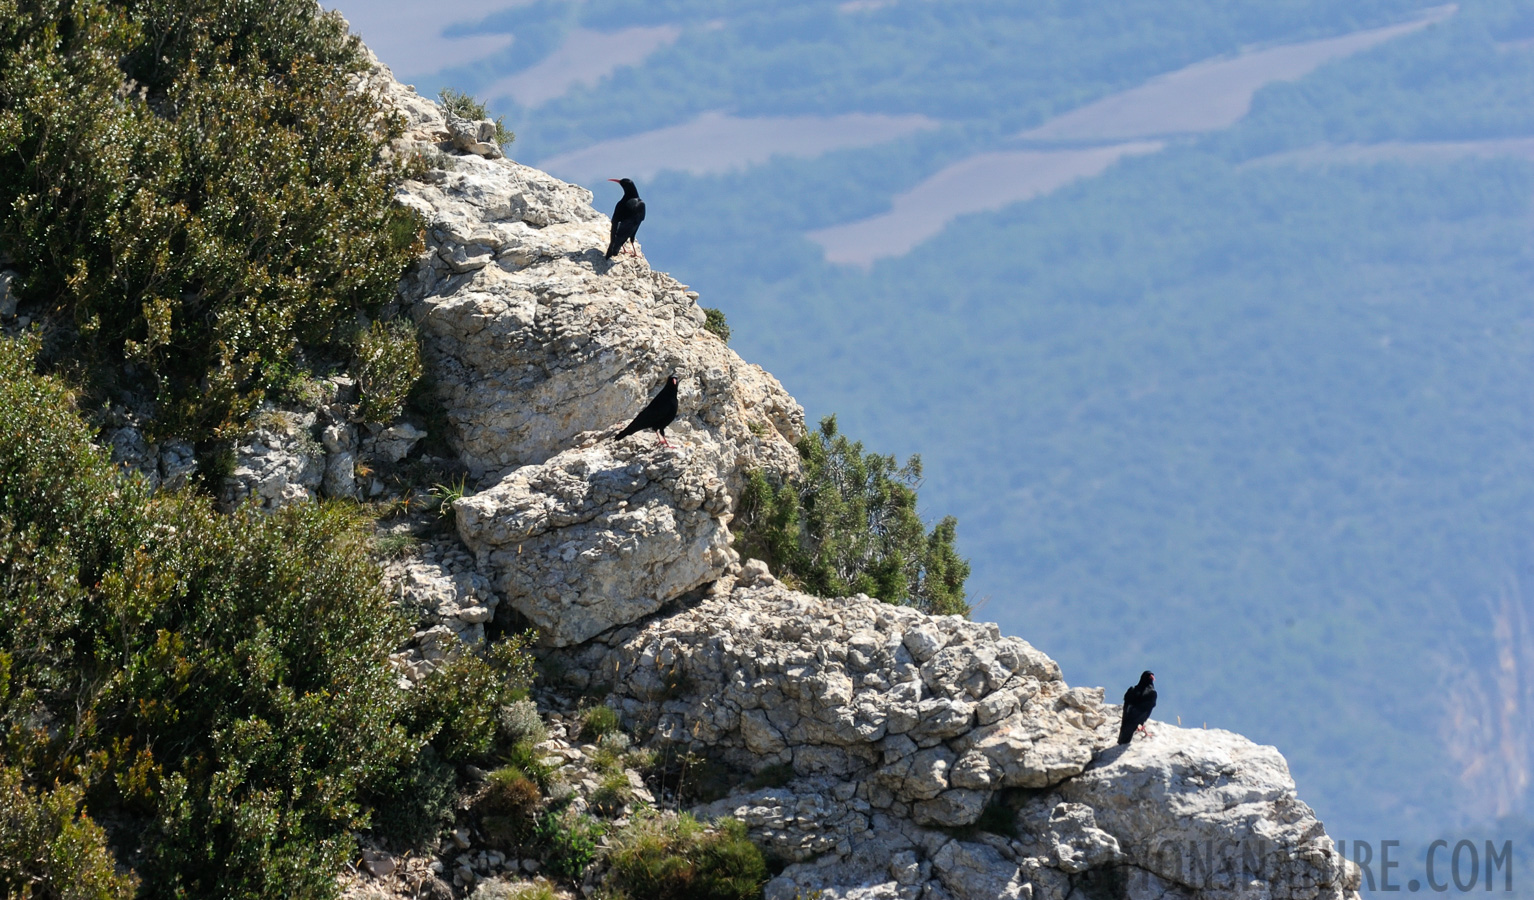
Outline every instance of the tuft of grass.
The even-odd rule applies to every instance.
[[[615,817],[621,814],[626,806],[634,800],[635,795],[633,787],[623,771],[611,771],[604,775],[598,787],[591,795],[591,807],[597,814],[607,817]]]
[[[460,118],[475,121],[487,119],[489,115],[485,104],[467,93],[451,88],[444,88],[439,93],[439,99],[444,110]],[[515,141],[515,134],[504,127],[504,117],[496,117],[494,121],[495,129],[494,141],[503,147]]]
[[[679,816],[636,816],[632,823],[613,837],[607,856],[608,871],[603,885],[615,896],[632,900],[753,900],[760,897],[769,876],[764,854],[747,837],[745,824],[733,819],[721,819],[708,828],[685,812]]]
[[[532,742],[524,740],[513,745],[503,754],[502,761],[507,768],[516,769],[535,782],[543,792],[548,792],[560,779],[558,767],[547,765],[542,760],[542,754],[534,746]]]
[[[456,502],[469,494],[467,486],[467,476],[460,476],[455,480],[435,484],[430,491],[431,495],[437,502],[437,509],[439,517],[447,519],[450,524],[456,524],[456,514],[454,506]]]
[[[543,800],[539,785],[516,766],[508,766],[495,770],[489,774],[484,792],[475,803],[475,811],[479,814],[482,829],[493,842],[509,847],[532,835]]]
[[[413,555],[420,544],[420,539],[406,530],[375,536],[373,540],[374,551],[380,557],[392,559],[397,559]]]
[[[551,883],[544,879],[529,881],[508,881],[498,878],[492,878],[478,883],[468,900],[560,900],[560,896]]]
[[[589,708],[582,716],[579,737],[581,741],[589,743],[596,743],[604,736],[617,731],[619,727],[619,720],[617,712],[610,707],[602,705]]]

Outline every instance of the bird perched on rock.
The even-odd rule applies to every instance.
[[[669,376],[665,385],[643,410],[613,440],[618,440],[642,430],[656,430],[663,445],[670,446],[664,435],[664,429],[673,422],[678,413],[678,378],[674,374]]]
[[[620,184],[623,189],[623,196],[618,202],[612,215],[609,245],[605,255],[607,259],[613,258],[625,244],[633,244],[638,229],[645,217],[645,204],[640,198],[632,180],[628,178],[607,180]]]
[[[1118,744],[1126,744],[1130,742],[1136,730],[1144,731],[1144,724],[1148,721],[1157,701],[1157,693],[1154,686],[1154,673],[1145,670],[1136,685],[1128,689],[1124,695],[1122,720],[1118,738]]]

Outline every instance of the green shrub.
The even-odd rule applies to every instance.
[[[597,743],[603,736],[616,732],[619,727],[619,720],[617,712],[611,707],[604,705],[599,705],[587,709],[581,717],[581,726],[578,734],[581,741],[588,743]]]
[[[544,867],[552,874],[578,881],[588,866],[595,860],[598,844],[606,830],[601,821],[567,808],[546,813],[539,820],[536,830],[536,836],[543,849]]]
[[[515,767],[506,767],[490,772],[484,791],[475,804],[475,810],[480,816],[481,828],[493,842],[502,847],[511,847],[530,835],[536,822],[542,799],[539,786],[524,773]]]
[[[489,118],[486,105],[468,94],[451,88],[445,88],[439,92],[439,99],[444,110],[460,118],[477,121]],[[515,139],[515,134],[504,127],[504,117],[494,118],[495,132],[493,139],[496,144],[503,146],[511,144]]]
[[[56,381],[31,374],[30,346],[5,340],[0,343],[0,655],[8,660],[0,713],[0,761],[28,772],[38,783],[85,786],[93,809],[112,809],[124,849],[137,854],[146,893],[241,897],[323,897],[335,894],[333,874],[350,847],[350,832],[367,824],[364,792],[391,778],[422,746],[403,726],[404,699],[388,657],[409,632],[382,592],[358,516],[344,506],[303,504],[272,514],[219,515],[207,499],[190,494],[150,495],[141,479],[119,478],[73,412],[72,395]]]
[[[76,785],[64,785],[42,794],[24,788],[20,771],[0,765],[0,895],[7,897],[65,897],[83,900],[127,900],[133,896],[137,880],[130,874],[119,874],[105,845],[105,834],[80,810],[82,790]]]
[[[308,0],[141,0],[38,0],[24,4],[3,0],[0,10],[0,241],[23,266],[18,292],[71,325],[50,348],[52,363],[75,368],[101,389],[123,385],[155,397],[160,431],[200,440],[238,421],[287,378],[298,346],[337,347],[344,324],[390,299],[420,237],[416,216],[393,203],[392,188],[401,171],[380,160],[380,150],[401,126],[373,95],[348,89],[348,81],[365,63],[341,19]]]
[[[432,673],[412,694],[411,721],[415,732],[432,736],[432,743],[447,761],[455,763],[482,762],[492,758],[497,747],[502,709],[515,700],[524,698],[534,678],[534,662],[527,648],[531,641],[531,635],[521,635],[493,644],[480,655],[466,651]]]
[[[715,308],[704,308],[706,318],[705,329],[714,334],[727,344],[731,335],[731,330],[727,323],[725,314],[722,310]]]
[[[534,701],[524,699],[512,701],[501,708],[498,713],[498,720],[502,739],[512,745],[524,743],[537,744],[547,739],[547,731]]]
[[[353,366],[359,390],[359,415],[364,422],[387,423],[399,417],[414,385],[422,373],[419,343],[414,326],[406,320],[395,320],[388,322],[376,321],[358,337]]]
[[[613,817],[620,815],[624,809],[635,797],[635,792],[625,773],[620,770],[607,772],[602,778],[597,789],[591,795],[591,806],[593,811],[602,816]]]
[[[627,900],[753,900],[760,897],[768,877],[767,864],[760,850],[747,839],[744,823],[731,819],[718,820],[711,829],[705,827],[686,812],[675,818],[656,816],[639,817],[615,836],[607,856],[609,867],[605,885],[615,896]]]
[[[427,746],[409,763],[391,775],[381,779],[368,798],[372,810],[372,830],[410,848],[427,848],[454,822],[454,810],[457,797],[457,778],[453,767],[443,762],[432,747]]]
[[[803,471],[799,481],[774,484],[758,471],[750,474],[741,501],[736,549],[745,557],[765,560],[779,576],[816,595],[834,597],[863,593],[894,603],[905,603],[933,613],[968,615],[963,588],[970,567],[955,551],[956,520],[947,516],[928,533],[917,513],[917,489],[921,476],[920,458],[913,456],[901,467],[893,457],[863,452],[863,446],[838,433],[834,416],[822,420],[819,431],[805,436],[798,445]]]

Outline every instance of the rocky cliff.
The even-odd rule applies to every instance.
[[[419,154],[427,170],[398,193],[426,221],[426,248],[397,299],[419,325],[450,444],[478,488],[454,504],[461,549],[446,544],[391,570],[400,590],[423,611],[423,627],[401,665],[413,678],[462,644],[483,640],[483,623],[508,606],[537,625],[570,686],[601,692],[639,741],[699,754],[743,776],[724,798],[697,809],[700,815],[737,817],[787,866],[767,887],[768,897],[925,898],[1222,898],[1237,895],[1303,899],[1356,897],[1357,880],[1296,790],[1279,752],[1229,733],[1151,724],[1154,736],[1114,746],[1118,712],[1098,688],[1071,688],[1046,654],[990,625],[928,615],[862,597],[828,601],[786,589],[758,561],[742,565],[730,545],[733,509],[747,470],[793,474],[803,411],[770,374],[742,360],[707,329],[697,294],[638,258],[603,259],[607,226],[587,191],[501,157],[478,125],[451,118],[377,67],[363,84],[387,97],[409,122],[399,153]],[[356,491],[351,448],[388,437],[340,430],[303,454],[275,439],[244,455],[236,476],[287,452],[294,472],[232,489],[282,502],[319,490]],[[666,447],[649,434],[609,440],[672,373],[681,379],[681,412]],[[579,760],[578,740],[560,728],[543,749]],[[472,881],[483,854],[459,867],[458,884]],[[744,776],[765,773],[779,786],[750,789]]]

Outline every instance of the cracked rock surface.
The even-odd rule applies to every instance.
[[[746,773],[780,766],[790,780],[783,787],[741,792],[698,809],[700,815],[740,817],[760,844],[792,864],[767,887],[770,900],[823,891],[825,897],[1068,900],[1079,893],[1132,900],[1259,897],[1287,900],[1339,900],[1356,897],[1357,875],[1340,857],[1309,807],[1301,802],[1279,752],[1230,733],[1155,725],[1155,736],[1115,746],[1120,707],[1104,703],[1102,689],[1069,688],[1052,660],[1020,639],[1000,636],[994,625],[929,615],[862,597],[823,600],[794,592],[759,574],[751,586],[720,591],[691,609],[604,635],[568,653],[590,683],[613,690],[608,700],[639,733],[713,753]]]
[[[727,525],[731,500],[718,473],[718,461],[710,443],[696,447],[659,445],[652,434],[568,451],[542,464],[522,467],[488,490],[455,502],[459,533],[508,603],[541,628],[546,641],[560,647],[578,643],[613,627],[638,620],[671,599],[719,577],[734,559]]]
[[[425,254],[401,285],[401,296],[420,324],[425,352],[461,459],[476,477],[542,462],[574,445],[582,433],[613,431],[630,421],[672,373],[681,378],[678,432],[711,447],[721,466],[719,473],[734,489],[746,469],[797,472],[796,439],[805,432],[802,409],[770,374],[742,359],[703,327],[706,317],[695,292],[638,258],[603,259],[610,220],[592,208],[592,193],[514,161],[442,153],[453,146],[452,131],[437,106],[397,83],[381,68],[373,83],[407,118],[406,145],[426,152],[427,176],[401,185],[397,200],[420,213],[427,225]]]

